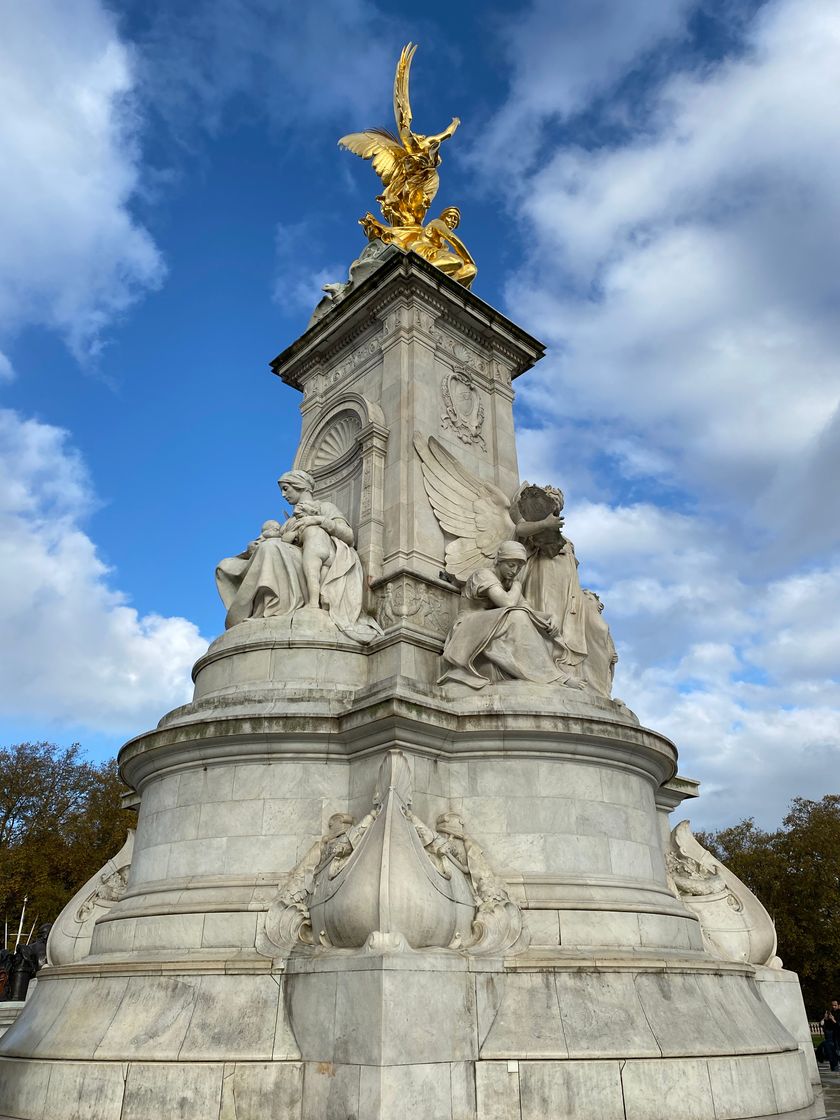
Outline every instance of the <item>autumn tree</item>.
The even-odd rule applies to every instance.
[[[840,998],[840,795],[827,795],[818,801],[795,797],[779,831],[764,832],[750,819],[714,833],[698,834],[698,840],[733,871],[759,897],[776,923],[780,954],[786,967],[799,973],[807,1010],[812,1018],[820,1017],[830,998]]]
[[[29,898],[26,924],[54,920],[75,891],[122,846],[128,828],[134,827],[134,814],[121,808],[122,785],[114,761],[97,766],[85,760],[78,744],[65,748],[47,742],[23,743],[0,749],[0,897],[5,915],[15,930],[24,896]]]

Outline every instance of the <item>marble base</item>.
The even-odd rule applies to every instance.
[[[0,1003],[0,1038],[4,1034],[15,1021],[25,1005],[25,1001],[5,1001]]]
[[[788,1115],[815,1102],[795,977],[716,960],[705,953],[697,920],[667,887],[660,790],[675,772],[674,746],[606,701],[527,689],[447,700],[392,681],[385,692],[361,689],[342,700],[316,679],[311,693],[237,715],[237,691],[211,693],[123,748],[121,766],[141,798],[127,893],[94,926],[90,957],[43,972],[31,1001],[0,1043],[0,1114],[31,1120],[145,1120],[158,1114],[194,1120],[347,1119],[499,1120],[573,1116],[578,1120],[713,1120]],[[368,813],[383,756],[401,750],[411,771],[412,811],[432,823],[441,811],[458,811],[522,911],[531,948],[506,960],[474,958],[455,952],[344,953],[275,959],[263,956],[265,915],[283,877],[322,834],[332,813]],[[211,651],[244,673],[251,661],[233,629]],[[284,641],[272,626],[249,639]],[[329,656],[356,657],[355,650],[329,647]],[[218,711],[201,710],[203,701],[219,701]]]
[[[345,1120],[349,1116],[377,1120],[559,1120],[663,1120],[732,1120],[749,1117],[819,1116],[804,1055],[760,997],[752,969],[682,960],[554,961],[553,965],[467,960],[457,954],[408,953],[379,956],[364,954],[290,960],[284,974],[250,962],[206,962],[204,971],[173,961],[153,967],[84,964],[45,973],[38,995],[6,1038],[0,1063],[0,1115],[35,1120],[143,1120],[160,1115],[196,1120]]]
[[[119,1116],[123,1120],[148,1120],[159,1115],[179,1120],[240,1120],[316,1118],[320,1120],[385,1120],[537,1120],[575,1120],[582,1115],[598,1116],[598,1120],[661,1120],[684,1116],[697,1120],[818,1120],[826,1116],[821,1102],[796,1110],[756,1114],[752,1108],[749,1078],[727,1106],[715,1090],[731,1079],[732,1067],[712,1060],[699,1066],[682,1062],[661,1063],[573,1062],[563,1064],[532,1061],[415,1065],[389,1068],[313,1063],[171,1063],[164,1066],[148,1063],[45,1063],[32,1070],[29,1063],[0,1059],[0,1078],[13,1077],[18,1088],[8,1102],[15,1112],[0,1113],[0,1119],[75,1120],[79,1117]],[[701,1085],[704,1091],[690,1105],[685,1097]],[[84,1112],[78,1110],[78,1101],[85,1100]],[[118,1105],[125,1091],[123,1112]]]

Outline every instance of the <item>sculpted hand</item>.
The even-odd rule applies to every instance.
[[[565,648],[565,644],[560,635],[560,623],[551,615],[545,615],[544,619],[547,626],[547,634],[557,644]]]
[[[562,528],[566,518],[555,515],[549,515],[540,522],[542,528],[549,530],[556,530],[559,532]]]

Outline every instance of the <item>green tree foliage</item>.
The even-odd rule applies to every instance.
[[[840,998],[840,795],[826,795],[820,802],[795,797],[779,831],[765,832],[756,827],[752,818],[714,833],[698,834],[698,840],[726,865],[759,897],[776,923],[780,954],[786,966],[799,974],[809,1017],[820,1018],[830,998]]]
[[[135,815],[121,808],[122,786],[114,760],[96,767],[83,759],[78,743],[66,749],[46,742],[22,743],[0,750],[0,896],[4,913],[15,933],[23,899],[28,894],[26,933],[36,917],[39,923],[54,920],[75,891],[122,847],[128,829],[134,827]]]

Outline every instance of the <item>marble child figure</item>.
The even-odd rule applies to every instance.
[[[259,537],[237,556],[223,560],[216,569],[217,587],[227,610],[226,628],[252,619],[294,615],[301,611],[327,611],[332,622],[346,635],[361,643],[369,642],[380,629],[363,611],[364,577],[359,557],[354,548],[354,533],[344,514],[333,503],[313,499],[314,477],[306,471],[294,470],[282,475],[278,481],[282,494],[293,508],[293,513],[285,522],[265,521]]]

